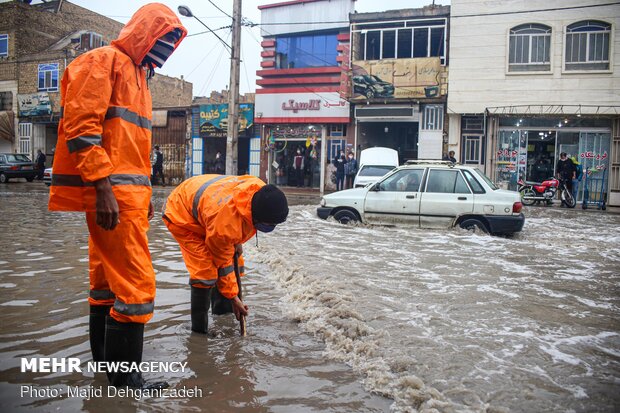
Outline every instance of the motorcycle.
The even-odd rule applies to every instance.
[[[518,182],[518,190],[521,196],[523,205],[529,206],[543,202],[550,206],[559,191],[562,204],[567,206],[569,208],[575,208],[576,202],[573,196],[566,186],[564,182],[554,178],[550,178],[540,183],[526,182],[521,179]]]

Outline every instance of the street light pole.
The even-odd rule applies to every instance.
[[[238,134],[239,130],[238,125],[238,119],[239,113],[238,104],[240,68],[240,51],[241,29],[241,7],[242,0],[234,0],[233,5],[232,39],[229,97],[228,114],[228,125],[226,155],[226,175],[238,175]]]

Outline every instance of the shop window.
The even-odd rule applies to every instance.
[[[423,110],[422,129],[425,130],[443,130],[443,105],[426,105]]]
[[[512,28],[510,31],[509,44],[509,72],[550,71],[550,59],[551,27],[540,24],[524,24]]]
[[[0,34],[0,57],[7,57],[8,55],[8,34]]]
[[[58,91],[58,75],[59,77],[58,68],[59,66],[57,62],[52,64],[38,64],[38,91]]]
[[[397,51],[398,51],[397,58],[411,58],[413,49],[413,33],[412,29],[403,29],[398,30]]]
[[[332,34],[328,34],[289,36],[276,37],[276,67],[280,69],[337,66],[338,64],[336,60],[337,54],[337,42],[336,33]]]
[[[329,136],[332,137],[342,137],[346,136],[346,125],[342,124],[334,124],[329,126]]]
[[[591,21],[582,21],[569,25],[566,30],[565,67],[566,70],[609,70],[610,66],[609,56],[610,52],[610,43],[611,25],[605,22],[589,20]]]

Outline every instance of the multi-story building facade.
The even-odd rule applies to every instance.
[[[327,165],[338,153],[354,146],[349,103],[346,98],[349,41],[350,40],[348,18],[354,7],[354,0],[295,0],[259,6],[261,11],[262,59],[257,81],[255,121],[259,138],[253,145],[251,151],[260,158],[260,176],[275,185],[300,186],[324,189]],[[294,172],[293,161],[298,150],[304,157],[303,178]]]
[[[518,180],[541,180],[553,175],[560,152],[566,152],[580,162],[590,178],[605,179],[604,195],[610,205],[620,205],[620,37],[617,32],[620,21],[619,5],[592,0],[553,0],[524,2],[515,0],[482,1],[453,0],[451,4],[449,97],[448,102],[450,147],[456,151],[461,162],[480,165],[495,181],[510,189],[516,189]],[[579,200],[583,198],[584,183],[579,188]]]
[[[448,61],[448,32],[450,17],[450,6],[432,6],[422,8],[368,13],[354,13],[350,15],[351,29],[351,60],[350,64],[351,86],[347,93],[353,109],[355,128],[355,145],[358,151],[373,146],[389,147],[398,150],[401,163],[409,159],[441,159],[446,150],[444,142],[447,135],[444,131],[446,104]]]
[[[66,67],[79,55],[89,50],[108,44],[115,39],[122,28],[123,24],[66,1],[50,1],[43,3],[27,4],[31,2],[12,1],[0,3],[0,152],[16,152],[33,156],[39,148],[48,155],[48,165],[53,161],[53,150],[56,146],[58,121],[61,114],[60,101],[60,81]],[[165,108],[190,105],[192,98],[192,84],[180,79],[157,75],[149,82],[154,106]],[[180,139],[184,146],[185,134]]]

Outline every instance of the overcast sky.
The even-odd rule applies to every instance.
[[[171,76],[178,77],[182,76],[193,83],[194,96],[207,96],[213,90],[219,91],[226,88],[229,81],[230,61],[229,56],[224,47],[210,32],[187,37],[159,72]],[[256,71],[260,69],[260,27],[242,27],[241,49],[240,88],[241,93],[251,92],[255,91]],[[230,29],[215,30],[231,24],[231,19],[218,10],[208,0],[158,0],[174,10],[181,4],[189,6],[195,15],[230,44]],[[121,22],[126,23],[134,12],[141,6],[150,2],[146,0],[108,0],[104,1],[82,0],[69,0],[74,3]],[[432,0],[356,0],[355,7],[358,12],[368,12],[421,7],[432,3]],[[242,0],[243,17],[253,22],[260,23],[259,5],[277,3],[284,0]],[[190,35],[200,33],[206,30],[195,18],[180,17]],[[233,0],[211,0],[220,8],[231,16]],[[436,0],[436,4],[449,5],[451,0]]]

